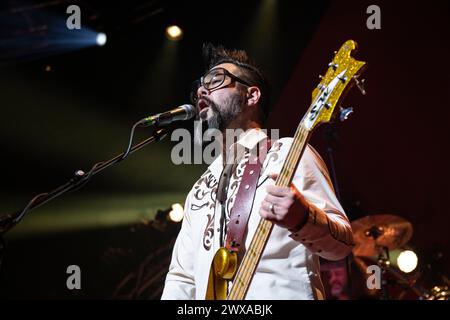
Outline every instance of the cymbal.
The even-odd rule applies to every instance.
[[[378,215],[367,216],[356,220],[351,223],[354,235],[355,247],[353,250],[354,256],[370,257],[379,255],[381,247],[386,247],[391,250],[404,246],[412,237],[413,229],[412,224],[405,219],[398,216],[386,214],[380,214]]]

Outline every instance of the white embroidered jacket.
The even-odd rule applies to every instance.
[[[320,276],[319,256],[331,260],[340,260],[351,252],[353,245],[351,226],[343,210],[336,197],[324,162],[312,147],[307,146],[297,169],[293,182],[296,187],[314,207],[308,218],[306,225],[294,234],[287,230],[275,225],[249,288],[246,299],[324,299],[324,294]],[[220,228],[221,206],[216,200],[216,195],[219,178],[223,169],[223,160],[221,154],[193,186],[186,199],[184,220],[173,250],[172,258],[161,299],[205,299],[206,291],[211,263],[216,252],[220,247]],[[273,173],[279,173],[292,142],[292,138],[283,138],[274,142],[264,161],[251,214],[249,219],[245,247],[249,245],[260,219],[259,211],[261,203],[266,195],[265,186],[275,182],[266,175]],[[230,181],[225,208],[228,221],[249,152],[239,163]],[[251,129],[244,133],[237,143],[250,150],[260,141],[266,137],[265,133],[258,129]]]

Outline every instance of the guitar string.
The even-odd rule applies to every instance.
[[[269,221],[261,219],[259,224],[254,238],[256,241],[252,240],[253,244],[251,244],[249,249],[250,253],[250,257],[256,253],[261,250],[265,243],[264,238],[268,239],[267,234],[271,233],[266,231],[264,230],[269,229],[268,231],[273,227],[273,224]],[[245,283],[249,281],[249,277],[253,274],[247,264],[252,264],[251,268],[255,269],[254,264],[257,262],[256,259],[246,258],[249,255],[246,255],[242,264],[242,267],[244,271],[242,277],[239,277],[239,272],[236,278],[238,287],[236,287],[235,292],[240,295],[245,294],[245,293],[241,287],[241,281]],[[292,150],[289,154],[287,160],[286,158],[286,163],[292,162],[298,154],[298,150],[304,137],[304,132],[300,132],[300,140],[296,139],[294,141],[294,145]],[[288,175],[289,171],[282,171],[280,174],[280,184],[287,184],[289,179]],[[230,294],[230,298],[234,298],[233,289]],[[296,142],[298,141],[300,145]],[[238,278],[243,278],[242,280]]]
[[[278,185],[283,186],[287,186],[293,174],[294,165],[300,154],[305,141],[305,130],[302,130],[299,135],[300,139],[296,139],[292,151],[286,161],[287,165],[280,175],[280,180]],[[262,219],[260,222],[261,227],[257,233],[254,250],[253,251],[259,252],[258,259],[250,259],[250,263],[252,264],[253,270],[255,270],[255,264],[258,262],[264,247],[270,234],[273,224],[272,222]],[[247,283],[253,275],[251,269],[245,268],[246,272],[244,274],[244,279]],[[241,292],[242,295],[245,292]]]
[[[233,289],[230,294],[230,299],[234,299],[236,294],[238,297],[242,297],[245,293],[245,286],[243,289],[242,285],[248,284],[251,279],[253,272],[256,268],[256,265],[259,259],[255,259],[251,256],[261,257],[261,254],[257,255],[258,252],[262,251],[263,248],[267,239],[273,225],[271,222],[263,219],[261,219],[254,237],[255,241],[250,245],[249,251],[249,255],[246,255],[242,264],[243,271],[244,271],[241,277],[239,277],[239,272],[235,279],[236,286],[233,294]],[[286,184],[285,180],[288,178],[284,172],[280,174],[281,179],[281,184]],[[296,151],[291,154],[295,155]],[[287,163],[288,161],[291,159],[287,159]]]
[[[256,268],[255,264],[259,261],[262,253],[261,252],[270,234],[273,224],[269,221],[261,219],[258,225],[254,238],[253,238],[249,248],[249,255],[245,255],[237,274],[235,278],[235,283],[231,290],[229,298],[234,298],[235,295],[243,296],[250,280],[253,275]],[[293,168],[296,163],[293,163],[293,160],[298,160],[306,141],[307,130],[300,124],[300,125],[295,135],[295,137],[300,139],[294,139],[294,143],[292,147],[292,152],[290,151],[286,160],[287,167],[283,166],[282,170],[280,173],[280,180],[278,185],[288,185],[290,179],[294,172]],[[315,100],[313,101],[312,106],[320,95],[324,88],[320,88]],[[251,257],[252,255],[259,257],[257,260]],[[242,285],[246,285],[243,289]],[[243,271],[241,273],[241,267]]]
[[[238,270],[236,278],[238,285],[234,291],[235,285],[233,285],[230,294],[230,299],[238,295],[243,298],[245,292],[257,266],[255,265],[259,260],[262,254],[262,251],[270,234],[271,229],[274,224],[267,220],[261,219],[254,237],[250,245],[249,251],[259,259],[252,258],[251,255],[245,255],[242,264],[243,271]],[[297,162],[292,160],[298,160],[302,151],[303,151],[308,133],[308,132],[300,123],[299,130],[296,132],[295,137],[300,139],[294,139],[294,144],[292,147],[292,152],[290,151],[286,160],[287,166],[283,166],[282,170],[280,173],[280,180],[278,185],[285,186],[289,185],[289,181],[294,173],[294,168]],[[317,94],[315,102],[321,94]],[[323,89],[319,89],[319,93],[324,90]],[[265,233],[265,229],[269,229],[267,233]],[[251,264],[251,268],[247,265]],[[243,288],[241,284],[245,285]]]
[[[258,262],[262,251],[266,243],[271,230],[273,226],[273,223],[265,219],[261,219],[256,232],[249,249],[250,255],[245,255],[242,263],[239,269],[243,268],[243,272],[238,272],[235,282],[231,290],[229,298],[234,298],[234,292],[238,295],[245,294],[241,285],[241,281],[246,285],[253,275],[253,272],[256,268],[255,264]],[[306,130],[301,125],[296,135],[291,151],[286,159],[287,169],[281,171],[278,186],[287,186],[291,177],[290,177],[293,173],[293,168],[295,165],[294,160],[298,160],[299,155],[301,152],[305,143],[304,139],[307,134]],[[252,255],[259,257],[258,259],[253,259]],[[242,277],[239,273],[243,273]]]
[[[232,288],[229,299],[235,298],[236,295],[242,299],[246,292],[246,288],[248,289],[249,282],[255,271],[257,266],[256,265],[261,257],[263,249],[271,232],[264,233],[267,227],[270,232],[273,225],[273,223],[267,220],[261,219],[256,232],[256,238],[255,242],[252,240],[249,250],[255,256],[255,251],[259,252],[258,259],[248,258],[249,254],[244,256],[242,267],[244,267],[241,278],[243,283],[244,281],[246,285],[243,289],[240,282],[234,291],[234,284]],[[294,165],[292,163],[293,157],[298,159],[305,146],[306,139],[305,135],[309,133],[301,127],[300,134],[299,145],[293,146],[293,153],[289,152],[286,162],[290,165]],[[293,175],[294,167],[289,170],[289,168],[280,173],[280,181],[279,185],[288,185],[290,179],[289,175]],[[239,281],[240,272],[235,276]],[[246,267],[248,264],[252,264],[251,269]],[[318,93],[315,100],[321,95]],[[324,90],[319,89],[319,93]]]

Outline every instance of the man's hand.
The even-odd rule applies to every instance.
[[[309,205],[306,199],[300,193],[292,183],[290,187],[283,187],[272,185],[266,186],[267,194],[261,205],[260,212],[261,217],[272,222],[277,225],[290,230],[294,230],[305,223],[307,218],[307,213]],[[269,174],[270,179],[276,180],[278,175],[277,173]]]

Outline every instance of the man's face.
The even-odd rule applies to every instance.
[[[347,281],[347,276],[345,268],[334,268],[329,271],[330,279],[329,279],[331,295],[338,296],[345,290],[345,288]]]
[[[196,105],[199,117],[202,121],[206,121],[209,129],[217,129],[222,131],[228,127],[231,122],[240,114],[243,105],[245,101],[245,97],[246,93],[243,86],[239,86],[234,80],[225,75],[225,79],[222,85],[214,89],[209,90],[202,86],[197,89],[197,100]],[[230,63],[225,63],[216,66],[210,70],[216,70],[223,68],[234,75],[240,77],[240,71],[238,67]]]

